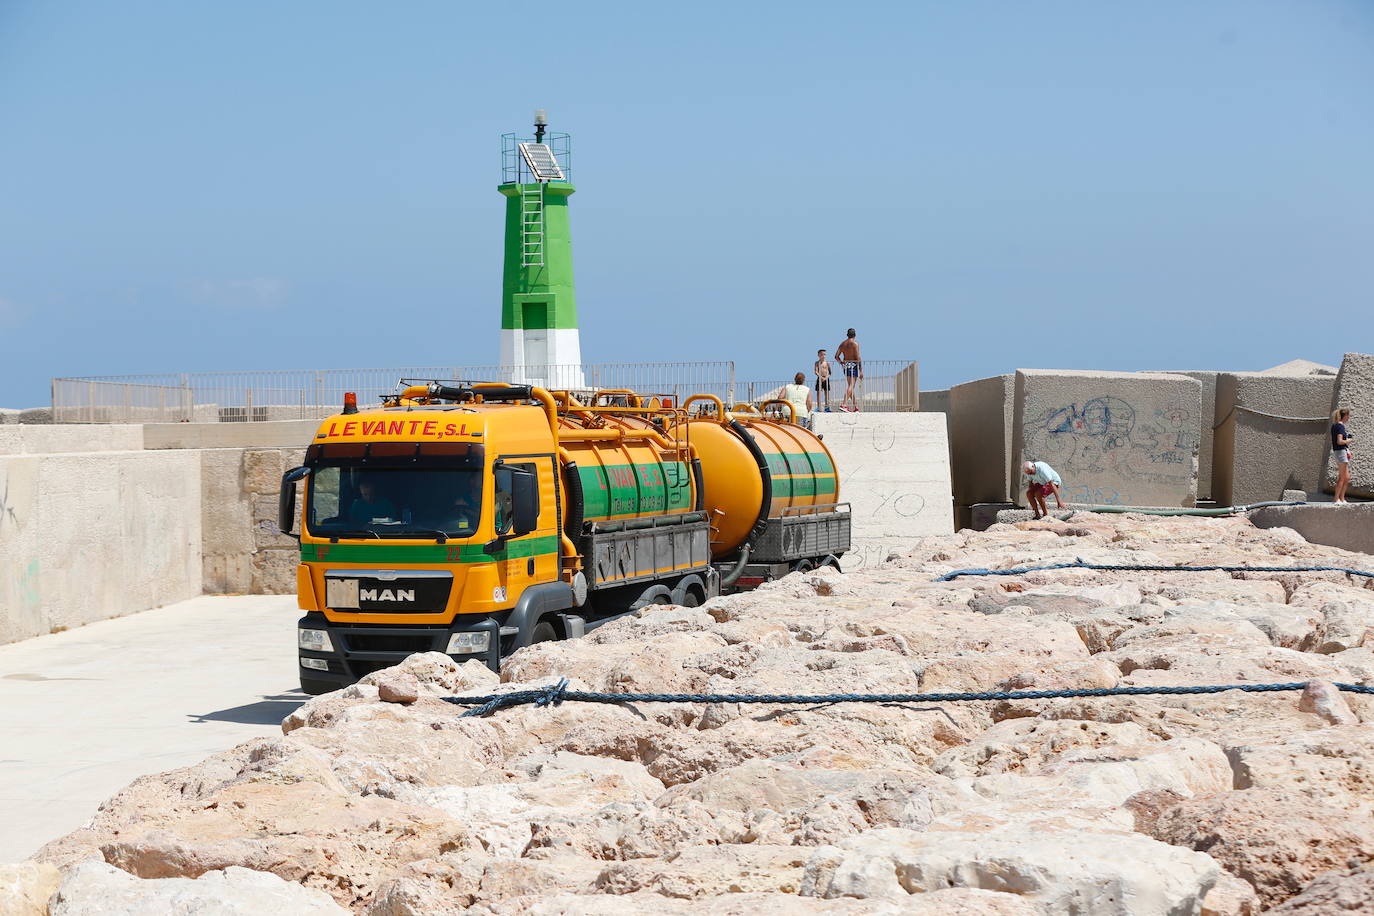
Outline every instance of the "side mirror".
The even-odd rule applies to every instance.
[[[518,537],[529,533],[537,529],[539,512],[538,478],[536,472],[523,468],[512,468],[512,535]]]
[[[279,493],[278,516],[278,526],[282,533],[291,535],[294,527],[296,502],[297,482],[311,473],[311,468],[302,466],[287,471],[283,476]]]

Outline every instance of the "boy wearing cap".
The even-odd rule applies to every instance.
[[[1026,461],[1023,467],[1024,473],[1028,479],[1027,497],[1036,519],[1045,517],[1048,513],[1045,495],[1052,493],[1056,501],[1056,506],[1059,510],[1065,508],[1060,495],[1062,480],[1056,471],[1044,461]]]

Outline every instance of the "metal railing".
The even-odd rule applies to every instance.
[[[395,393],[401,380],[515,381],[576,390],[623,388],[681,399],[696,393],[711,393],[730,403],[735,399],[735,363],[723,362],[629,363],[537,366],[519,370],[498,366],[436,366],[364,369],[252,371],[69,378],[52,379],[53,423],[246,422],[322,418],[341,410],[344,392],[357,392],[361,404],[374,403],[384,394]]]
[[[430,366],[366,369],[274,370],[68,378],[52,379],[53,423],[249,422],[323,418],[340,410],[345,392],[357,392],[361,404],[374,403],[383,395],[395,393],[401,380],[511,381],[579,391],[618,388],[682,399],[693,394],[712,394],[729,405],[742,401],[757,403],[777,396],[787,380],[736,383],[734,361],[710,362],[622,363],[536,366],[519,370],[498,366]],[[864,377],[856,389],[859,410],[881,412],[918,410],[918,364],[908,360],[872,360],[864,362]],[[831,376],[831,406],[837,410],[847,385],[841,371]]]
[[[863,377],[855,384],[855,401],[860,412],[913,412],[919,409],[919,371],[917,362],[908,360],[864,360],[863,365]],[[792,379],[743,382],[738,386],[740,400],[755,404],[780,397],[783,387],[792,383]],[[833,363],[830,381],[830,405],[833,410],[839,410],[846,391],[847,383],[842,371]],[[814,394],[815,388],[814,370],[807,366],[806,383]],[[824,404],[818,401],[816,408],[824,410]]]

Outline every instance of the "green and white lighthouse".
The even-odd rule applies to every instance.
[[[570,135],[548,132],[545,111],[535,112],[534,138],[521,138],[512,133],[503,135],[502,181],[497,190],[506,197],[504,261],[502,296],[501,362],[503,374],[511,381],[561,388],[584,388],[574,285],[568,203],[574,189],[570,179]]]

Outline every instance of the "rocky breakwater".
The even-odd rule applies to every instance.
[[[1341,574],[1052,571],[934,582],[948,570],[1084,560],[1116,564],[1374,565],[1374,558],[1311,545],[1287,529],[1256,530],[1246,520],[1079,516],[927,539],[862,574],[797,574],[749,594],[711,601],[704,608],[651,607],[575,641],[536,645],[513,656],[500,680],[478,665],[426,654],[307,704],[283,723],[283,737],[247,743],[190,768],[141,779],[105,804],[89,826],[47,846],[25,873],[31,881],[57,881],[51,913],[168,911],[167,901],[213,900],[227,912],[351,912],[376,916],[423,914],[1083,913],[1182,914],[1315,913],[1374,909],[1374,880],[1362,867],[1374,854],[1374,704],[1331,687],[1332,682],[1374,683],[1374,595],[1366,580]],[[551,684],[566,676],[572,689],[613,692],[891,693],[1310,681],[1304,693],[1016,700],[950,704],[523,706],[472,719],[441,698]]]

